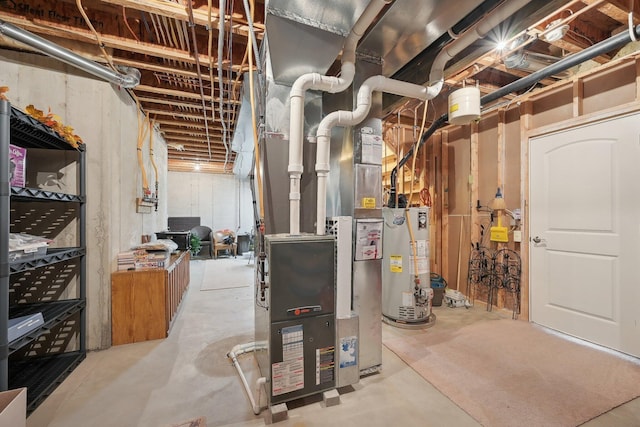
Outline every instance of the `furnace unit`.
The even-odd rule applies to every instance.
[[[269,406],[335,388],[336,384],[336,372],[335,259],[335,240],[333,236],[300,235],[296,236],[279,234],[265,236],[265,257],[264,272],[258,271],[255,317],[256,343],[266,343],[266,349],[256,353],[261,375],[265,377]]]

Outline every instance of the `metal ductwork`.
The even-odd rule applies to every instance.
[[[347,2],[340,0],[327,0],[320,2],[292,0],[270,0],[267,4],[265,22],[269,46],[270,59],[274,81],[280,84],[291,85],[300,75],[316,72],[324,75],[340,53],[345,39],[353,26],[368,4],[369,0],[356,0]]]
[[[0,19],[0,33],[10,38],[35,49],[51,57],[59,60],[95,76],[112,83],[125,88],[132,88],[138,85],[140,81],[140,73],[137,69],[129,67],[121,67],[126,74],[116,72],[95,62],[89,60],[67,49],[57,45],[45,39],[13,25]]]
[[[359,51],[383,58],[382,75],[391,76],[451,29],[465,16],[482,5],[483,1],[473,0],[444,1],[434,0],[396,0],[385,15],[378,21],[372,30],[363,40],[359,47]],[[424,82],[414,82],[420,84]]]

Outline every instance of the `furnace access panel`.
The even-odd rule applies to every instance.
[[[335,238],[331,236],[304,235],[300,236],[268,235],[265,239],[267,290],[264,304],[256,304],[256,341],[265,341],[269,344],[266,352],[257,356],[262,376],[268,377],[269,404],[276,404],[330,389],[335,388]]]

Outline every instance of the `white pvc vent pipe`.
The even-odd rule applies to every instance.
[[[266,377],[258,377],[255,384],[256,390],[256,395],[255,398],[249,384],[237,358],[241,354],[267,350],[267,346],[265,342],[256,343],[255,341],[250,343],[235,345],[229,353],[227,353],[227,357],[231,359],[233,365],[236,369],[240,377],[250,402],[250,404],[255,415],[260,413],[262,408],[260,404],[260,392],[262,385],[266,383]]]
[[[423,100],[429,100],[436,96],[440,90],[436,87],[426,87],[392,79],[382,76],[374,76],[367,79],[360,88],[357,95],[357,105],[355,111],[336,111],[329,114],[320,122],[317,133],[317,151],[315,168],[317,173],[318,186],[317,201],[316,235],[325,235],[326,201],[326,194],[327,190],[326,183],[330,168],[330,141],[332,128],[336,126],[353,126],[363,121],[370,112],[372,92],[377,91]]]
[[[304,74],[295,81],[290,92],[290,121],[289,144],[289,158],[288,171],[290,178],[290,189],[289,193],[290,207],[290,235],[300,235],[300,182],[303,171],[304,100],[306,90],[314,89],[334,93],[342,92],[350,86],[353,80],[355,72],[355,52],[357,44],[364,33],[386,4],[390,3],[394,0],[372,0],[367,6],[352,28],[344,43],[342,57],[341,73],[339,78],[313,73]]]
[[[438,54],[433,62],[429,77],[430,84],[435,88],[437,87],[439,92],[444,82],[444,69],[449,60],[453,58],[474,42],[484,37],[490,31],[499,24],[529,3],[530,0],[507,0],[488,14],[488,15],[442,49]]]

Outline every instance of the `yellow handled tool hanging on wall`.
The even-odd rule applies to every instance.
[[[502,195],[500,188],[498,188],[495,199],[492,201],[491,206],[492,210],[496,213],[497,217],[497,226],[491,227],[490,232],[490,240],[496,242],[508,242],[508,228],[502,226],[502,219],[503,211],[506,210],[506,204]]]

